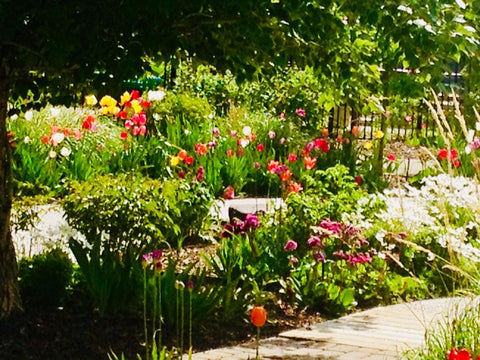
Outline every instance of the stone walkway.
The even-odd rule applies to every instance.
[[[441,298],[374,308],[318,324],[306,329],[299,329],[283,332],[277,337],[260,340],[260,359],[278,359],[303,360],[312,359],[359,360],[363,359],[380,360],[401,359],[401,353],[406,350],[419,347],[423,344],[428,330],[432,330],[439,324],[445,323],[448,318],[452,319],[468,305],[473,301],[466,298]],[[240,360],[255,359],[255,344],[253,341],[242,345],[226,348],[222,348],[194,354],[192,360]]]

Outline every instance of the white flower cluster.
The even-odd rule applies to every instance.
[[[474,246],[468,242],[467,233],[465,228],[448,228],[446,233],[439,237],[437,240],[440,245],[446,248],[450,247],[449,248],[453,251],[472,261],[476,262],[480,262],[480,249]]]
[[[398,224],[410,234],[417,235],[427,230],[440,246],[451,249],[459,255],[476,262],[480,262],[480,249],[473,244],[479,243],[479,239],[469,239],[468,229],[480,229],[480,186],[472,179],[464,177],[451,177],[445,173],[437,176],[427,177],[422,180],[422,186],[417,188],[407,185],[403,188],[388,190],[378,196],[385,201],[387,208],[378,215],[378,219],[387,224]],[[448,219],[465,220],[459,218],[466,213],[474,219],[461,226]],[[467,221],[459,221],[460,224]]]
[[[35,209],[38,213],[38,221],[32,226],[25,230],[12,231],[12,238],[15,246],[16,252],[18,258],[25,257],[30,257],[34,255],[43,253],[46,249],[59,248],[65,251],[73,260],[73,256],[70,252],[68,246],[68,240],[72,237],[79,239],[83,239],[83,235],[69,226],[67,222],[64,218],[63,213],[60,207],[53,205],[42,205]]]

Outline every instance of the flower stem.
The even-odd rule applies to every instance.
[[[259,344],[260,332],[260,328],[258,325],[257,329],[256,344],[256,360],[260,360],[259,353]]]
[[[154,288],[153,303],[153,307],[152,326],[152,336],[153,340],[151,341],[155,342],[156,332],[157,328],[156,327],[157,305],[157,296],[158,291],[156,279],[154,277]],[[156,278],[156,273],[155,276]]]
[[[149,352],[148,339],[147,320],[147,287],[146,272],[146,268],[144,268],[144,307],[143,311],[144,319],[144,328],[145,342],[146,356],[146,360],[149,360]]]
[[[192,310],[192,291],[190,291],[189,294],[189,346],[190,352],[192,349]]]
[[[160,350],[162,346],[162,289],[161,282],[162,284],[161,274],[159,274],[158,279],[158,326],[159,338],[158,342],[159,346],[158,346]]]
[[[180,297],[181,303],[180,305],[181,309],[181,318],[180,320],[181,324],[180,343],[180,352],[181,356],[183,354],[184,346],[184,326],[185,316],[184,297],[184,289],[182,288],[180,289],[180,293],[181,299]]]

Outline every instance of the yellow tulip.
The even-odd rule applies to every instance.
[[[97,100],[95,96],[96,95],[88,95],[86,96],[85,97],[85,104],[89,106],[92,106],[97,104]]]
[[[139,101],[137,100],[133,100],[132,102],[131,100],[131,105],[137,115],[138,114],[142,112],[142,110],[143,110],[141,105]]]
[[[131,97],[130,93],[127,91],[125,91],[121,96],[120,100],[120,105],[122,105],[122,106],[129,101],[130,101]]]
[[[113,105],[107,107],[107,111],[109,114],[116,115],[120,110],[117,106]]]
[[[178,165],[180,161],[180,158],[178,156],[174,156],[170,158],[170,166],[174,167]]]
[[[379,139],[381,139],[385,136],[384,135],[383,131],[379,130],[377,130],[374,134],[374,138]]]
[[[112,107],[116,106],[117,102],[115,99],[110,96],[106,95],[104,96],[103,96],[99,103],[101,106]]]
[[[372,149],[373,145],[374,144],[370,141],[368,141],[364,143],[364,147],[367,151],[368,150]]]

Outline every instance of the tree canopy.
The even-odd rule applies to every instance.
[[[9,71],[12,87],[20,94],[25,94],[28,88],[47,89],[57,101],[73,90],[98,89],[108,86],[119,88],[122,79],[141,74],[147,65],[146,58],[161,61],[186,54],[196,59],[217,66],[219,70],[229,69],[242,78],[270,72],[294,62],[301,66],[310,65],[316,68],[320,76],[333,80],[336,86],[351,92],[370,90],[381,84],[380,77],[399,66],[425,72],[423,80],[428,83],[439,78],[449,61],[458,61],[477,52],[478,41],[474,26],[478,12],[474,5],[459,0],[437,1],[382,1],[372,0],[362,3],[347,1],[287,1],[283,0],[243,1],[193,0],[173,1],[167,0],[138,2],[127,0],[121,2],[105,1],[64,2],[59,0],[33,1],[3,0],[0,4],[0,46],[3,67]]]

